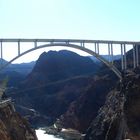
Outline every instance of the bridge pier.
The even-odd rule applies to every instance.
[[[0,52],[1,50],[0,56],[1,60],[0,65],[0,69],[2,67],[3,63],[2,58],[3,60],[3,45],[1,40],[0,45]]]
[[[34,41],[34,48],[38,47],[37,46],[37,41]]]
[[[83,42],[81,42],[81,47],[85,47],[85,43]]]
[[[121,60],[122,72],[124,69],[124,55],[123,44],[121,44]]]
[[[122,70],[126,70],[127,68],[127,61],[126,48],[126,44],[121,44],[121,58]]]
[[[112,44],[108,43],[108,50],[109,60],[108,61],[113,64],[114,63],[113,60],[113,44],[111,43]]]
[[[113,56],[113,44],[111,42],[111,63],[113,64],[114,63]]]
[[[96,54],[97,52],[96,43],[94,43],[95,50],[94,48]]]
[[[18,57],[20,54],[20,41],[18,41]]]
[[[127,45],[123,44],[124,48],[124,67],[125,71],[127,69],[127,65],[126,52],[126,46]]]
[[[135,44],[133,44],[133,67],[136,68],[136,53]]]
[[[108,42],[108,52],[109,58],[109,62],[111,62],[111,61],[110,54],[111,56],[110,48],[110,44]]]
[[[0,44],[1,46],[0,45],[1,56],[0,56],[2,60],[3,58],[3,47],[2,40]]]
[[[138,45],[136,45],[136,65],[138,68],[139,64],[139,53],[138,55],[139,52]]]

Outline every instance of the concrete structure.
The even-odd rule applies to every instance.
[[[133,67],[135,68],[140,65],[139,64],[138,45],[140,45],[140,42],[121,41],[100,40],[85,40],[67,39],[0,39],[0,56],[3,60],[3,44],[4,42],[9,43],[7,42],[11,43],[13,42],[17,43],[17,49],[18,55],[16,56],[11,60],[7,63],[3,64],[0,69],[1,70],[3,69],[15,60],[24,55],[30,52],[41,48],[50,47],[55,47],[60,46],[74,48],[86,52],[91,55],[95,56],[97,59],[101,61],[106,65],[121,79],[121,71],[118,70],[113,64],[113,57],[114,51],[113,47],[116,45],[119,45],[120,47],[121,48],[117,48],[121,50],[121,66],[123,71],[127,69],[127,62],[126,53],[127,45],[131,45],[133,49]],[[108,55],[110,56],[110,60],[107,60],[103,58],[100,54],[100,44],[104,44],[108,46]],[[29,42],[34,43],[34,47],[25,51],[21,53],[21,43],[25,43],[23,42],[27,43]],[[91,45],[90,49],[86,47],[87,43]],[[38,45],[38,43],[43,43],[43,45]]]

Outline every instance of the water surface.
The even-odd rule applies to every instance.
[[[45,131],[40,129],[38,129],[37,131],[36,129],[36,134],[38,138],[38,140],[64,140],[60,138],[57,138],[52,135],[45,134]]]

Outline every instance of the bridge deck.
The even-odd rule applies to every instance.
[[[8,39],[3,38],[3,40],[1,37],[0,42],[55,42],[59,43],[60,41],[60,43],[65,42],[78,43],[82,42],[85,43],[101,43],[105,44],[103,43],[108,44],[108,43],[113,44],[139,44],[140,46],[140,42],[136,41],[122,41],[108,40],[91,40],[77,39],[23,39],[25,38],[20,39],[22,38],[18,39],[19,38],[15,39],[9,38],[10,39],[6,38]]]

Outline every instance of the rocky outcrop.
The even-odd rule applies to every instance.
[[[86,134],[85,140],[94,140],[92,139],[99,140],[111,140],[116,138],[118,132],[117,130],[119,127],[119,123],[121,119],[121,113],[122,107],[119,106],[123,104],[123,98],[122,100],[119,96],[119,91],[113,91],[108,95],[107,100],[105,104],[99,111],[99,113],[95,120],[93,121]],[[120,98],[119,100],[117,99]]]
[[[126,100],[124,104],[124,112],[126,119],[128,133],[127,131],[127,137],[131,139],[132,140],[139,140],[140,138],[140,69],[136,69],[135,73],[137,70],[139,74],[134,74],[132,77],[131,75],[126,77],[125,80],[126,85],[125,86],[126,91],[125,92],[125,96]]]
[[[111,139],[118,140],[128,139],[133,140],[139,140],[140,138],[140,119],[139,121],[140,115],[140,103],[139,105],[140,97],[140,75],[132,72],[126,75],[123,80],[122,83],[119,83],[117,88],[113,90],[108,94],[107,99],[105,104],[99,111],[98,116],[94,120],[90,126],[88,130],[86,135],[85,140],[113,140]]]
[[[72,128],[78,130],[83,133],[86,131],[92,121],[97,115],[99,109],[105,102],[106,96],[111,89],[111,85],[112,87],[114,83],[113,82],[109,77],[107,74],[106,76],[102,77],[95,77],[91,84],[88,87],[81,95],[76,101],[72,102],[66,113],[60,117],[60,118],[57,122],[58,125],[65,128]]]
[[[2,104],[0,101],[0,139],[3,140],[37,140],[37,138],[34,130],[32,130],[29,126],[29,125],[26,120],[21,117],[17,112],[15,112],[13,104],[11,102],[7,102],[6,104],[5,100]]]

